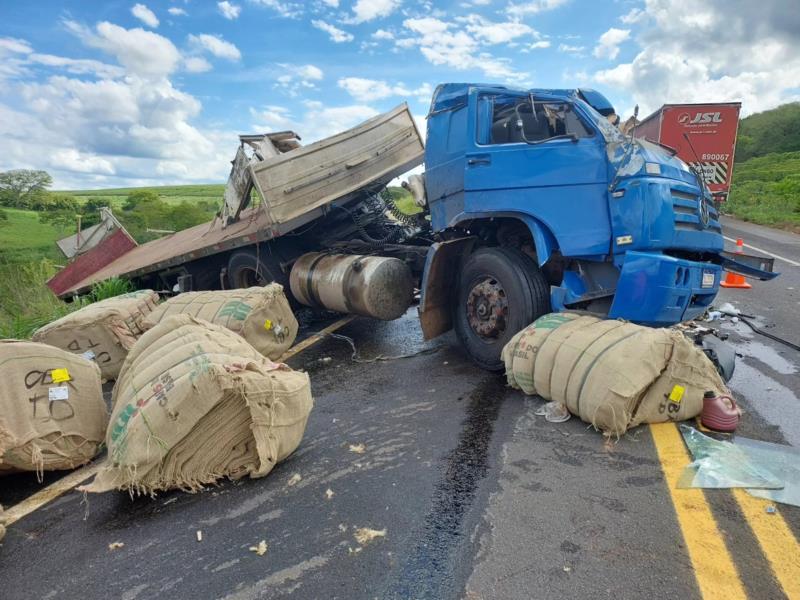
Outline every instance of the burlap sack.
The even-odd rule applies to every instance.
[[[11,470],[37,471],[71,469],[89,461],[98,453],[108,421],[108,415],[102,395],[99,367],[93,362],[51,346],[27,341],[0,340],[0,374],[4,383],[0,388],[0,473],[7,473]]]
[[[298,325],[280,284],[273,283],[264,287],[219,291],[191,292],[180,294],[163,303],[146,318],[143,325],[147,329],[151,328],[166,317],[177,314],[188,314],[224,327],[242,336],[264,356],[276,360],[293,344],[298,331]]]
[[[563,324],[579,318],[581,315],[574,313],[550,313],[539,318],[533,323],[518,333],[504,346],[501,355],[505,365],[507,379],[510,386],[521,390],[527,394],[532,395],[537,393],[534,384],[534,371],[537,353],[545,339],[557,328]]]
[[[686,420],[700,414],[704,391],[730,394],[713,364],[701,349],[679,331],[671,329],[644,327],[624,322],[577,315],[567,319],[546,315],[525,330],[527,334],[511,340],[504,351],[509,384],[531,394],[538,394],[546,399],[563,403],[572,413],[606,433],[620,435],[630,427],[643,423]],[[536,352],[523,345],[525,339],[536,339]],[[516,346],[508,348],[516,340]]]
[[[6,533],[5,522],[3,515],[3,508],[1,504],[0,506],[0,541],[2,541]]]
[[[148,494],[174,488],[195,491],[221,478],[262,477],[295,450],[302,438],[313,403],[308,376],[265,358],[241,337],[222,327],[187,315],[174,315],[165,319],[143,335],[129,354],[114,389],[114,406],[106,436],[109,457],[94,481],[83,489],[94,493],[115,489]]]
[[[35,341],[45,343],[94,360],[100,367],[104,379],[116,379],[128,351],[143,332],[142,321],[157,305],[159,298],[157,294],[151,290],[142,290],[125,294],[97,302],[80,309],[37,330],[31,338]]]

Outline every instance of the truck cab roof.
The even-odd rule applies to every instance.
[[[605,116],[615,112],[613,106],[607,98],[597,91],[587,88],[565,89],[531,89],[511,88],[505,85],[482,83],[445,83],[438,85],[433,95],[429,116],[442,112],[456,109],[466,105],[470,90],[477,88],[489,92],[533,93],[538,96],[550,97],[554,100],[578,97],[594,108],[599,113]]]

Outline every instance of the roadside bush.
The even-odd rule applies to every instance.
[[[100,282],[94,284],[88,298],[91,303],[96,302],[134,291],[134,287],[130,281],[118,277],[114,277],[107,280]]]

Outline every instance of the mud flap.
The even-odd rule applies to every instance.
[[[428,251],[426,259],[422,284],[420,303],[418,310],[419,318],[425,340],[430,340],[452,329],[452,303],[451,292],[456,289],[457,278],[462,257],[468,254],[475,242],[475,238],[470,237],[434,243]]]

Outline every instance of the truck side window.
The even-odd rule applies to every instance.
[[[571,134],[580,137],[589,137],[593,134],[582,122],[574,112],[571,104],[564,102],[533,102],[528,98],[493,96],[486,98],[492,103],[490,136],[484,136],[483,143],[497,144],[541,142],[554,137]]]

